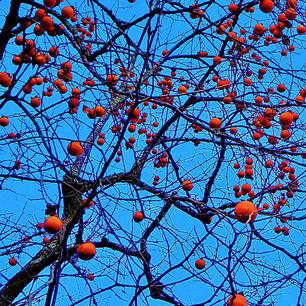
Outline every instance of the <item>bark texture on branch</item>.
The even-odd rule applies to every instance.
[[[21,271],[16,274],[10,279],[0,292],[0,306],[7,306],[12,304],[12,303],[30,282],[47,267],[55,262],[61,255],[62,244],[65,242],[64,236],[68,234],[67,231],[71,231],[74,225],[78,222],[78,218],[74,218],[74,215],[78,213],[81,203],[81,192],[79,191],[81,184],[72,179],[66,175],[62,184],[62,189],[64,201],[64,225],[61,232],[50,240],[50,243],[41,250],[23,267]]]
[[[21,0],[12,0],[11,3],[10,11],[6,18],[4,25],[0,34],[0,61],[3,57],[4,51],[10,38],[12,37],[12,31],[14,27],[18,24],[18,15],[19,9],[21,2]]]
[[[49,265],[53,263],[58,257],[60,253],[60,249],[59,236],[55,236],[48,245],[38,252],[36,256],[19,272],[12,278],[10,279],[0,292],[0,306],[7,306],[12,304],[12,303],[28,284],[44,269]],[[62,236],[63,232],[59,235]]]

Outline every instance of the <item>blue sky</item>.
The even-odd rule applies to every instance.
[[[220,213],[205,228],[199,221],[172,207],[147,244],[152,256],[151,266],[155,276],[160,276],[172,266],[173,270],[162,278],[162,282],[169,285],[169,292],[179,297],[188,305],[205,302],[209,305],[223,305],[231,293],[228,269],[233,269],[229,275],[235,279],[234,289],[243,293],[251,305],[256,305],[260,297],[276,290],[276,294],[267,298],[263,305],[295,305],[304,274],[296,272],[298,266],[281,252],[256,239],[248,226]],[[282,160],[266,152],[255,150],[254,146],[268,146],[265,136],[258,145],[252,138],[251,127],[246,125],[265,109],[254,105],[254,97],[258,94],[267,95],[266,88],[271,86],[275,88],[281,80],[289,89],[283,94],[270,95],[268,106],[277,105],[280,99],[294,99],[303,85],[305,54],[305,37],[295,35],[295,26],[306,19],[300,13],[292,29],[286,30],[297,50],[284,58],[280,55],[282,44],[271,44],[266,50],[262,44],[250,43],[260,50],[259,55],[271,63],[262,81],[256,80],[257,70],[262,68],[262,61],[257,62],[248,57],[244,60],[236,59],[238,69],[229,68],[229,55],[225,53],[223,62],[215,70],[223,78],[231,79],[239,98],[250,104],[244,113],[236,113],[236,106],[208,100],[199,103],[185,113],[207,128],[201,133],[194,134],[190,121],[182,119],[165,135],[173,140],[166,143],[178,165],[181,179],[193,179],[194,189],[189,193],[194,200],[202,200],[207,182],[217,163],[220,146],[211,140],[220,140],[208,130],[208,122],[214,116],[224,118],[224,124],[231,126],[238,127],[238,138],[253,145],[247,149],[235,144],[226,152],[225,160],[214,183],[208,205],[216,209],[225,204],[237,202],[232,187],[248,182],[256,193],[280,182],[277,167]],[[66,84],[69,92],[63,95],[54,89],[52,97],[43,97],[41,107],[36,110],[29,106],[29,97],[20,92],[21,103],[36,119],[55,159],[70,170],[74,159],[65,152],[70,140],[84,141],[97,120],[91,120],[81,111],[84,105],[91,108],[97,105],[108,106],[112,99],[107,87],[95,79],[98,85],[82,93],[80,108],[74,117],[66,111],[71,89],[82,84],[86,77],[93,77],[82,64],[80,58],[67,40],[61,36],[53,38],[45,35],[34,40],[44,54],[52,44],[59,46],[60,54],[46,69],[38,68],[40,76],[48,76],[50,81],[41,87],[35,86],[31,95],[40,95],[52,84],[61,63],[71,58],[73,81]],[[188,96],[177,96],[176,88],[183,84],[178,78],[183,76],[193,90],[219,51],[224,37],[216,35],[214,28],[205,30],[201,35],[177,47],[179,40],[206,26],[207,21],[216,21],[218,17],[228,14],[227,2],[216,3],[206,10],[204,21],[192,20],[186,12],[178,16],[164,15],[152,20],[151,29],[157,28],[157,33],[150,47],[146,36],[139,42],[145,22],[127,31],[142,52],[151,51],[151,61],[161,61],[163,49],[174,50],[158,77],[149,77],[150,86],[141,86],[142,95],[160,96],[161,91],[154,86],[176,67],[177,77],[173,79],[176,109],[187,101]],[[160,199],[131,185],[122,183],[99,190],[99,195],[94,198],[95,205],[85,213],[84,239],[98,242],[104,235],[113,242],[131,247],[139,245],[141,235],[158,214],[163,204]],[[133,286],[143,271],[139,261],[108,249],[100,249],[93,260],[84,263],[73,256],[69,265],[63,265],[58,298],[60,303],[72,304],[69,294],[76,300],[90,294],[85,278],[89,273],[95,273],[95,280],[90,283],[95,291],[113,284],[115,277],[122,286],[97,296],[98,305],[128,305],[135,291]],[[7,115],[11,122],[8,127],[0,128],[1,175],[6,174],[16,159],[22,161],[22,170],[11,172],[34,179],[62,179],[63,173],[56,160],[52,161],[29,117],[12,100],[1,109],[0,116]],[[0,210],[4,220],[10,215],[9,223],[3,224],[3,233],[14,232],[1,242],[2,246],[38,233],[34,226],[38,222],[43,222],[46,203],[62,205],[58,184],[33,182],[11,179],[5,181],[0,191],[3,201]],[[259,214],[254,226],[266,240],[293,254],[302,252],[305,242],[304,221],[289,222],[290,236],[274,234],[274,227],[283,224],[268,214]],[[95,146],[91,153],[91,157],[82,176],[90,181],[98,177],[118,138],[109,131],[117,118],[110,118],[102,130],[106,135],[106,144],[102,147]],[[188,196],[181,188],[176,173],[170,165],[159,169],[152,167],[156,158],[152,153],[141,178],[145,183],[152,184],[155,175],[160,176],[159,188],[170,193],[177,192],[179,196]],[[106,174],[120,173],[130,168],[145,145],[145,136],[127,132],[120,150],[124,153],[119,163],[112,162]],[[121,37],[112,51],[100,57],[91,67],[105,78],[107,70],[119,74],[119,66],[114,65],[115,58],[131,63],[135,46],[131,46]],[[0,282],[13,275],[42,247],[42,238],[49,234],[41,233],[26,244],[20,243],[25,252],[13,255],[18,259],[18,266],[9,267],[7,263],[9,256],[1,256]],[[133,5],[124,0],[107,3],[117,17],[128,22],[147,12],[147,1],[136,1]],[[94,51],[101,47],[116,31],[113,23],[106,14],[96,9],[99,23],[91,41]],[[146,127],[150,133],[156,132],[173,114],[169,108],[158,105],[157,110],[152,110],[151,103],[148,107],[140,106],[141,113],[148,113]],[[244,12],[238,26],[250,32],[257,22],[261,22],[268,28],[277,17],[278,9],[269,14],[263,14],[257,9],[253,16]],[[279,145],[284,148],[298,144],[300,153],[304,148],[304,109],[291,107],[301,115],[291,139]],[[238,179],[232,164],[238,160],[243,170],[245,160],[250,154],[254,160],[254,180]],[[18,68],[11,64],[11,58],[23,49],[15,45],[12,38],[9,44],[0,70],[14,74]],[[281,209],[288,215],[297,210],[295,216],[305,216],[304,193],[300,191],[294,198],[289,200],[290,206]],[[305,185],[304,162],[299,156],[289,156],[290,165],[294,166],[301,186]],[[20,84],[36,73],[37,67],[23,65],[17,76],[21,79],[12,93],[16,94],[21,89]],[[216,89],[214,81],[206,82],[200,96],[206,98],[218,97],[227,93]],[[86,3],[64,1],[59,7],[69,4],[78,8],[78,17],[95,17]],[[269,193],[256,197],[254,203],[260,208],[265,201],[272,207],[281,195]],[[137,305],[163,306],[169,304],[148,297],[149,293],[145,291]],[[50,273],[50,268],[44,270],[34,285],[35,290],[46,282]],[[244,73],[251,68],[253,72],[252,79],[254,83],[252,87],[243,86]],[[133,212],[143,210],[146,218],[139,225],[132,221]],[[143,59],[139,56],[134,63],[135,81],[143,68]],[[181,137],[190,138],[195,136],[203,140],[197,148],[189,141],[175,141]],[[135,150],[125,150],[124,142],[133,135],[136,139]],[[207,265],[202,272],[195,269],[194,262],[202,256]],[[19,141],[7,140],[6,135],[11,131],[23,134]],[[281,128],[276,119],[268,133],[279,135]],[[209,57],[199,61],[192,56],[201,51],[208,51]],[[268,158],[278,165],[271,170],[261,167]],[[8,8],[7,3],[0,1],[0,16],[4,16]],[[36,305],[44,305],[44,300],[37,295]],[[262,285],[268,275],[271,282],[268,287]],[[190,6],[191,1],[182,1],[177,5]],[[154,129],[151,124],[157,120],[161,125]],[[32,27],[28,31],[27,38],[33,38]],[[159,145],[158,156],[166,149]],[[86,300],[77,305],[94,304]],[[299,302],[305,305],[305,293]],[[142,276],[139,285],[146,284]],[[72,237],[68,245],[75,243]]]

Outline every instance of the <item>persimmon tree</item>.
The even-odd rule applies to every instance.
[[[1,185],[0,305],[248,305],[305,305],[306,272],[305,259],[305,164],[306,153],[305,100],[306,94],[305,79],[305,2],[301,0],[274,1],[191,1],[89,0],[84,1],[52,0],[13,0],[1,4],[0,67],[0,179]]]

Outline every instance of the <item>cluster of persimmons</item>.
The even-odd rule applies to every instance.
[[[292,130],[299,118],[298,113],[292,109],[281,111],[272,107],[260,108],[252,123],[252,140],[256,143],[264,141],[268,145],[274,146],[280,143],[285,143],[292,138]],[[233,188],[235,198],[248,197],[235,205],[234,216],[240,223],[249,224],[255,221],[257,215],[269,209],[268,202],[257,208],[253,201],[256,197],[255,189],[250,184],[254,176],[253,159],[249,157],[240,164],[237,160],[233,165],[239,180],[245,180],[244,184],[237,184]],[[110,110],[100,104],[92,108],[84,106],[83,111],[91,119],[103,118],[111,111],[114,116],[118,116],[121,110],[128,122],[127,131],[131,134],[137,132],[145,135],[145,144],[150,146],[157,134],[140,125],[146,122],[148,115],[142,109],[150,105],[152,110],[158,109],[158,104],[144,100],[139,106],[132,101],[118,104],[115,109]],[[281,52],[281,56],[287,56],[287,51],[294,52],[295,48],[283,34],[286,28],[290,28],[297,15],[297,0],[286,0],[286,11],[277,15],[277,21],[267,29],[263,24],[259,23],[254,26],[248,38],[254,42],[262,39],[264,46],[278,42],[281,37],[285,48]],[[77,13],[73,7],[67,6],[61,10],[61,24],[56,24],[55,19],[48,13],[48,9],[55,9],[63,0],[44,0],[45,9],[38,9],[31,20],[24,24],[24,30],[35,22],[34,32],[37,37],[45,35],[52,37],[64,35],[66,21],[77,22],[78,18]],[[44,67],[52,60],[56,61],[61,51],[60,46],[53,45],[46,51],[41,51],[34,41],[19,35],[15,37],[15,44],[23,50],[12,57],[12,63],[18,67],[30,63],[38,67]],[[295,169],[284,159],[278,165],[268,159],[264,164],[265,169],[279,168],[278,179],[287,180],[284,184],[280,183],[276,186],[271,186],[270,191],[274,193],[281,190],[286,190],[286,194],[279,197],[278,202],[274,204],[271,213],[275,217],[288,203],[288,199],[293,198],[299,184],[295,174]],[[193,92],[192,86],[181,77],[177,78],[176,68],[172,68],[171,74],[162,76],[156,84],[161,91],[157,102],[162,105],[173,106],[177,94],[181,98]],[[251,48],[247,46],[246,31],[243,27],[238,34],[232,30],[232,25],[241,8],[241,4],[229,3],[228,12],[232,14],[231,19],[215,27],[216,35],[224,36],[236,46],[227,52],[230,56],[236,51],[239,56],[250,54]],[[68,93],[69,84],[73,84],[73,64],[69,61],[62,61],[58,66],[56,78],[41,96],[51,97],[54,88],[62,95]],[[216,90],[221,96],[225,107],[234,104],[237,111],[243,111],[246,105],[237,99],[237,91],[231,90],[232,81],[216,73],[211,78]],[[194,133],[201,133],[204,129],[215,135],[225,134],[233,138],[240,131],[234,126],[227,127],[226,119],[211,115],[206,124],[195,123],[191,125]],[[118,58],[113,63],[121,65],[117,72],[113,70],[104,76],[104,85],[114,99],[119,85],[123,85],[137,76],[122,64]],[[256,73],[248,70],[243,78],[242,84],[243,88],[251,88],[254,84],[254,74],[260,80],[264,79],[270,66],[267,60],[261,62],[261,57],[254,52],[250,57],[261,65]],[[37,228],[53,235],[57,234],[65,228],[65,223],[56,214],[52,214],[42,223],[37,223]],[[81,40],[92,37],[96,24],[90,17],[86,17],[75,28]],[[68,108],[72,115],[77,113],[83,91],[81,86],[72,88],[68,100]],[[77,253],[80,259],[87,260],[93,259],[97,251],[94,243],[87,241],[77,246]],[[35,87],[49,82],[48,77],[33,76],[23,85],[22,90],[25,95],[30,95]],[[84,143],[79,140],[71,140],[67,147],[68,154],[75,158],[85,154]],[[169,155],[165,152],[160,154],[156,148],[152,148],[150,152],[155,155],[154,168],[165,168],[169,162]],[[199,59],[211,58],[211,64],[216,70],[225,60],[219,55],[211,55],[204,50],[195,54]],[[14,86],[15,79],[7,72],[0,72],[0,85],[8,90]],[[236,293],[228,299],[227,306],[246,306],[247,302],[243,295]],[[202,19],[205,13],[197,3],[190,7],[189,15],[191,19]],[[259,10],[264,14],[272,12],[275,3],[271,0],[260,0]],[[283,94],[288,90],[284,83],[279,83],[267,89],[267,94]],[[189,195],[196,183],[191,178],[185,178],[179,187]],[[270,97],[256,94],[253,101],[255,106],[259,107],[270,101]],[[300,106],[305,102],[306,88],[302,88],[294,100],[294,106]],[[29,98],[29,104],[36,109],[42,106],[42,97],[36,95]],[[133,149],[137,144],[137,140],[132,134],[125,142],[126,149]],[[81,84],[88,89],[96,86],[95,80],[89,77],[83,79]],[[133,220],[138,223],[145,220],[145,213],[137,210],[133,215]],[[278,225],[274,229],[275,233],[282,233],[288,237],[289,229]],[[202,257],[195,261],[195,267],[200,270],[205,268],[206,264]],[[302,23],[296,26],[296,35],[305,34],[306,28]],[[85,198],[82,203],[84,209],[90,209],[95,203]],[[3,115],[0,119],[0,126],[5,127],[9,126],[9,118]],[[113,124],[110,129],[115,134],[122,130],[122,124]],[[105,133],[100,133],[97,142],[98,146],[105,145]],[[171,56],[171,52],[164,50],[161,54],[164,59]],[[121,162],[122,151],[118,150],[115,162]],[[154,75],[158,73],[162,68],[156,65],[152,68]],[[9,264],[14,267],[18,261],[14,258],[9,258]],[[274,134],[269,133],[271,126],[278,127],[278,132]],[[85,48],[92,55],[92,44],[88,42]],[[159,184],[159,176],[155,175],[153,182],[154,187]],[[151,128],[158,128],[161,122],[154,120]],[[255,7],[246,7],[245,12],[254,13]],[[19,170],[21,166],[20,161],[16,161],[14,169]],[[16,137],[12,132],[7,135],[10,140]],[[46,236],[42,242],[49,245],[50,241]],[[230,61],[230,67],[236,67],[236,61]],[[297,153],[297,147],[291,147],[290,152]],[[286,106],[286,102],[281,100],[278,106]],[[145,78],[142,85],[146,86],[150,83]],[[201,91],[205,88],[201,85],[195,89]],[[194,140],[194,145],[199,145],[201,140]],[[306,153],[301,152],[302,159],[306,159]],[[133,85],[127,85],[128,90],[133,90]],[[91,280],[95,277],[91,274],[87,277]],[[136,0],[127,0],[132,4]],[[279,218],[283,222],[287,221],[283,218]],[[264,35],[269,31],[270,35]]]

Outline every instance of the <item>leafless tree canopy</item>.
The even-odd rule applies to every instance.
[[[306,92],[305,61],[306,3],[302,0],[223,1],[119,0],[104,1],[100,0],[13,0],[0,2],[1,31],[0,36],[0,196],[0,305],[159,305],[230,305],[235,306],[306,305],[305,228],[306,223],[305,190],[306,129],[305,102]]]

